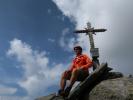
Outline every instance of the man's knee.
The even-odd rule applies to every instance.
[[[79,73],[80,71],[80,69],[74,69],[72,73]]]
[[[62,78],[67,79],[70,75],[71,74],[70,71],[67,70],[62,73]]]
[[[80,69],[74,69],[72,73],[72,76],[78,76],[80,73]]]

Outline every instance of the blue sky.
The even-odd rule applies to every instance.
[[[1,83],[1,85],[5,85],[2,87],[6,88],[7,86],[7,88],[11,87],[13,89],[17,89],[14,93],[10,93],[10,91],[6,93],[1,93],[1,95],[7,95],[20,96],[24,96],[28,95],[27,91],[21,86],[20,86],[18,82],[24,78],[25,70],[22,66],[22,62],[17,60],[17,55],[9,56],[7,53],[11,45],[10,41],[19,41],[24,45],[26,44],[30,46],[33,51],[37,51],[39,53],[43,52],[47,52],[47,57],[49,58],[49,62],[48,66],[53,67],[57,64],[62,63],[66,64],[67,63],[66,59],[62,59],[64,58],[73,53],[71,52],[65,52],[60,45],[59,41],[61,37],[62,34],[61,34],[64,29],[69,30],[65,32],[71,31],[75,27],[74,26],[67,17],[63,16],[61,12],[61,11],[58,10],[56,6],[52,1],[48,0],[38,0],[40,1],[32,0],[12,0],[14,1],[8,0],[0,0],[0,36],[1,34],[0,41],[1,48],[0,53],[1,57],[0,58],[0,75],[3,77],[0,77]],[[69,32],[68,34],[72,37],[74,35]],[[52,91],[51,89],[48,91]],[[42,83],[45,84],[47,83]],[[39,92],[38,95],[40,94]]]
[[[95,0],[56,0],[0,0],[0,58],[0,96],[6,100],[11,100],[11,98],[14,100],[31,100],[39,96],[46,95],[53,92],[56,92],[58,88],[61,72],[69,67],[72,57],[73,59],[74,54],[72,49],[74,45],[80,44],[83,48],[84,52],[89,54],[89,49],[88,37],[84,34],[76,35],[72,32],[76,29],[82,29],[86,27],[86,24],[89,20],[95,28],[106,28],[108,31],[104,33],[99,33],[95,36],[94,36],[97,48],[100,48],[100,62],[107,62],[115,71],[119,71],[126,75],[133,73],[132,61],[133,51],[132,37],[133,29],[132,30],[133,21],[132,23],[133,13],[129,10],[132,10],[133,4],[131,0],[125,1],[127,0],[115,0],[109,1],[103,0],[98,2]]]

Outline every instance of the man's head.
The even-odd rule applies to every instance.
[[[82,53],[82,47],[80,46],[76,46],[75,45],[74,50],[77,56],[78,55]]]

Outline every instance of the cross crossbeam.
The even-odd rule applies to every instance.
[[[91,29],[79,30],[74,31],[74,33],[83,33],[94,32],[91,34],[94,34],[96,32],[105,32],[107,30],[105,29],[95,29],[91,28]]]

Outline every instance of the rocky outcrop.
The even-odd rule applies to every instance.
[[[123,77],[123,74],[119,72],[110,72],[111,70],[112,69],[107,66],[107,63],[103,63],[105,64],[100,64],[102,65],[98,68],[82,82],[71,91],[68,97],[64,99],[64,98],[60,96],[56,96],[56,94],[51,94],[47,96],[41,97],[35,100],[133,100],[133,78],[131,77]]]
[[[86,96],[85,94],[82,100],[133,100],[133,78],[123,77],[121,78],[111,79],[105,80],[101,82],[93,88],[91,92],[90,93],[86,93]],[[35,100],[65,100],[61,97],[59,97],[54,94],[52,94],[48,96],[41,97]]]
[[[124,78],[111,79],[103,81],[100,83],[94,88],[93,89],[90,93],[91,94],[86,95],[86,99],[84,100],[133,100],[133,78],[129,78],[123,77]]]

